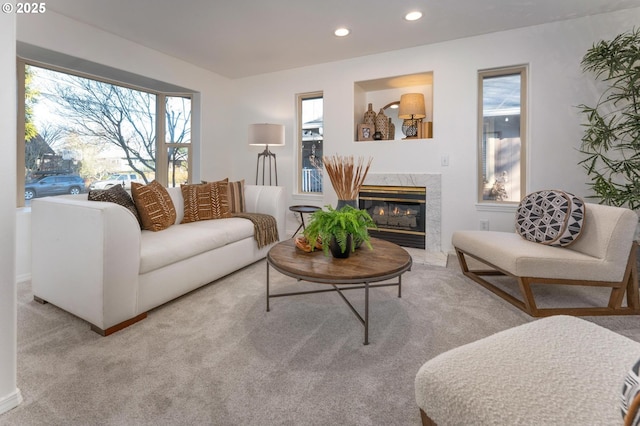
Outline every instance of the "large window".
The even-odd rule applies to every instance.
[[[119,184],[130,190],[131,181],[146,183],[155,179],[166,186],[175,186],[189,182],[189,163],[191,156],[191,94],[166,94],[120,84],[88,76],[26,62],[19,61],[19,77],[24,76],[19,99],[24,109],[23,131],[19,132],[18,180],[18,194],[24,194],[24,199],[19,196],[18,205],[29,205],[31,199],[40,196],[82,192],[95,188],[102,189]],[[51,185],[59,181],[68,183]],[[164,138],[156,137],[165,134]]]
[[[478,80],[479,94],[479,127],[478,131],[479,137],[479,201],[494,203],[519,203],[525,189],[525,152],[526,118],[526,66],[517,67],[480,71]]]
[[[323,150],[323,94],[319,92],[314,93],[298,95],[298,103],[299,153],[299,163],[300,167],[299,171],[298,186],[300,193],[322,193],[322,188],[323,166],[322,162]]]
[[[191,97],[183,96],[164,96],[165,100],[165,146],[167,149],[167,179],[168,185],[174,187],[190,181],[189,177],[191,144]]]

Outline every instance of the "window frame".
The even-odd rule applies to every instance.
[[[322,98],[323,100],[323,121],[324,119],[324,92],[320,90],[311,92],[300,93],[296,95],[297,134],[297,143],[296,141],[297,155],[296,182],[296,192],[298,195],[309,196],[323,196],[324,190],[324,184],[322,191],[317,192],[303,191],[302,173],[303,163],[303,126],[302,109],[303,101],[308,100]],[[324,177],[324,169],[322,174]]]
[[[25,187],[25,137],[25,74],[26,66],[32,66],[91,80],[151,94],[156,97],[156,123],[155,130],[156,134],[155,179],[165,187],[168,187],[168,148],[173,146],[187,149],[188,166],[189,170],[188,183],[192,183],[193,139],[188,143],[170,143],[165,140],[166,120],[166,97],[180,97],[189,98],[191,102],[191,111],[194,111],[194,99],[195,93],[189,92],[170,92],[156,90],[124,82],[93,74],[18,56],[16,63],[18,91],[17,96],[18,117],[17,122],[17,190],[16,199],[17,207],[25,207],[24,191]],[[193,134],[193,114],[191,120],[191,134]]]
[[[520,199],[502,200],[483,200],[485,184],[483,178],[484,166],[483,141],[485,132],[484,127],[484,104],[483,91],[485,78],[491,78],[516,75],[520,75],[520,150],[519,154],[520,160],[520,198],[522,198],[527,192],[527,174],[528,166],[527,161],[528,131],[528,80],[529,68],[528,64],[478,70],[478,88],[477,147],[477,201],[478,205],[516,206],[520,201]]]

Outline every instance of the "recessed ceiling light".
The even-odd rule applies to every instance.
[[[422,17],[422,13],[418,11],[414,11],[410,12],[405,15],[405,19],[409,21],[414,21],[419,19]]]
[[[349,29],[345,28],[339,28],[334,31],[334,34],[339,37],[343,37],[346,36],[350,33]]]

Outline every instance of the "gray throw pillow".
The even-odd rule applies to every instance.
[[[134,215],[140,226],[142,229],[142,224],[140,216],[132,198],[126,190],[120,185],[115,185],[110,188],[102,190],[91,190],[88,195],[88,200],[93,201],[110,202],[115,203],[124,207],[131,211]]]

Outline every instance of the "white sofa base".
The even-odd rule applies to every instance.
[[[147,311],[222,277],[265,257],[271,246],[262,249],[258,249],[252,237],[219,248],[214,251],[206,252],[177,263],[140,275],[138,284],[141,303],[140,310]],[[204,275],[199,272],[205,269],[211,269],[212,264],[216,264],[215,273],[208,275]],[[186,280],[185,277],[193,277]]]
[[[176,224],[164,232],[141,231],[133,214],[125,208],[114,203],[87,201],[87,195],[49,197],[32,200],[32,285],[35,301],[51,303],[89,322],[93,330],[103,335],[108,335],[145,318],[147,311],[264,258],[271,246],[259,249],[253,235],[253,226],[248,219],[235,218],[180,224],[183,217],[183,202],[180,188],[168,188],[177,212]],[[280,238],[284,238],[285,202],[283,187],[245,185],[245,199],[247,212],[268,214],[276,218]]]

